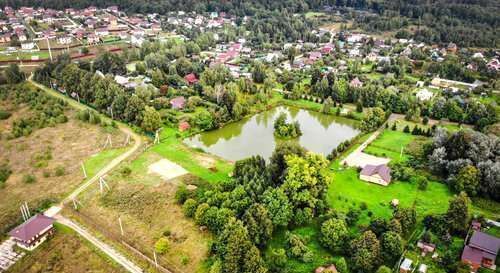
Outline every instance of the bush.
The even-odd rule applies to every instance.
[[[7,164],[8,163],[2,163],[4,164],[0,164],[0,185],[2,185],[8,179],[12,172],[10,168]]]
[[[361,210],[366,210],[368,207],[366,202],[361,202],[360,207]]]
[[[65,168],[62,166],[58,166],[55,171],[55,176],[63,176],[65,173]]]
[[[159,254],[164,254],[168,251],[169,247],[169,242],[167,238],[163,237],[161,237],[155,244],[155,251]]]
[[[189,190],[187,189],[186,185],[182,184],[177,188],[177,190],[175,196],[175,200],[176,200],[178,204],[182,204],[189,198],[191,194]]]
[[[185,201],[182,208],[183,208],[184,215],[188,217],[193,217],[196,211],[198,205],[196,200],[190,198]]]
[[[125,177],[130,175],[132,171],[130,167],[124,166],[126,167],[123,167],[120,171],[121,175]]]
[[[11,115],[11,113],[3,110],[0,110],[0,120],[4,120],[8,119]]]
[[[30,174],[25,174],[22,179],[23,182],[29,184],[36,182],[36,177],[34,175]]]

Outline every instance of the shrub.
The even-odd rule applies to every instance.
[[[7,164],[8,163],[2,163],[4,164],[0,164],[0,185],[2,185],[8,179],[12,172],[10,168]]]
[[[361,210],[366,210],[368,207],[366,202],[361,202],[360,207]]]
[[[126,167],[123,167],[120,171],[121,175],[125,177],[130,175],[132,171],[130,167],[124,166]]]
[[[181,262],[184,266],[185,265],[189,264],[190,260],[188,256],[184,255],[181,257]]]
[[[58,166],[55,171],[55,176],[63,176],[65,173],[65,168],[62,166]]]
[[[8,119],[11,115],[11,113],[3,110],[0,110],[0,120],[4,120]]]
[[[34,175],[30,174],[25,174],[22,179],[23,182],[29,184],[36,182],[36,177]]]
[[[163,237],[161,237],[155,244],[155,251],[159,254],[163,254],[167,252],[169,248],[169,242],[167,238]]]
[[[183,208],[184,215],[188,217],[193,217],[196,211],[198,205],[196,200],[190,198],[185,201],[182,208]]]
[[[165,228],[165,229],[162,234],[164,235],[162,236],[169,237],[171,235],[171,231],[170,228],[166,227],[168,228]]]
[[[176,200],[178,204],[182,204],[189,198],[191,193],[190,192],[184,184],[181,184],[177,189],[175,196],[175,200]]]

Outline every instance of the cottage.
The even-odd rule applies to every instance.
[[[143,36],[141,35],[132,35],[131,38],[131,44],[138,47],[141,47],[145,40]]]
[[[185,104],[186,101],[184,97],[180,96],[181,97],[177,97],[171,100],[170,103],[173,109],[178,110],[180,110],[184,108]]]
[[[190,125],[187,121],[183,121],[179,123],[178,128],[180,132],[183,132],[190,129]]]
[[[465,246],[462,255],[461,260],[466,263],[470,265],[475,271],[480,267],[488,268],[494,270],[496,269],[495,261],[497,255],[500,248],[500,239],[488,234],[484,233],[480,231],[474,231],[469,241],[468,245]]]
[[[89,34],[87,37],[87,43],[90,44],[96,44],[100,42],[100,38],[96,35],[94,34]]]
[[[360,88],[364,85],[363,84],[359,79],[360,78],[356,77],[352,80],[351,79],[350,85],[351,87],[356,88]]]
[[[184,78],[186,82],[190,85],[196,84],[198,81],[198,79],[197,79],[195,74],[193,73],[189,73],[191,74],[186,75]]]
[[[57,42],[60,44],[67,45],[72,43],[72,37],[68,35],[64,35],[66,36],[61,36],[57,38]]]
[[[360,179],[366,181],[385,186],[389,185],[391,181],[390,169],[387,165],[383,164],[379,165],[373,165],[367,164],[365,166],[360,173]]]
[[[419,241],[417,242],[417,246],[422,252],[422,256],[424,256],[428,253],[433,253],[435,250],[436,246],[433,244],[421,241]]]
[[[46,216],[42,214],[37,214],[8,233],[12,237],[19,247],[31,251],[37,247],[46,240],[48,236],[52,234],[54,229],[53,226],[55,219]]]
[[[420,264],[419,268],[418,269],[418,273],[426,273],[427,271],[427,265],[423,264]]]
[[[21,48],[24,50],[30,50],[34,49],[35,45],[35,43],[33,42],[26,42],[21,44]]]
[[[336,273],[338,272],[335,266],[336,265],[330,265],[325,267],[321,266],[315,269],[314,273]]]
[[[421,101],[426,101],[430,100],[433,96],[433,93],[426,89],[427,88],[422,88],[424,89],[419,90],[416,94],[417,99]]]
[[[411,272],[412,268],[412,265],[413,261],[411,259],[405,258],[401,264],[400,267],[400,273],[407,273]]]

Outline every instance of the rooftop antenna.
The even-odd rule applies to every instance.
[[[27,221],[27,219],[28,219],[26,214],[24,210],[24,206],[22,205],[20,208],[22,214],[23,222]]]
[[[30,212],[26,201],[25,203],[21,205],[20,209],[22,214],[23,220],[26,221],[31,217]]]

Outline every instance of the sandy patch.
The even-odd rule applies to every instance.
[[[216,163],[216,160],[210,156],[198,154],[195,157],[195,158],[200,165],[208,169],[215,167]]]
[[[163,180],[168,180],[184,175],[188,173],[184,168],[178,165],[177,164],[166,159],[162,159],[148,166],[148,174],[155,174],[161,176]]]
[[[352,152],[344,161],[344,163],[352,167],[359,167],[364,168],[364,166],[368,164],[373,165],[378,165],[385,164],[389,163],[390,159],[388,158],[378,157],[362,152]]]

